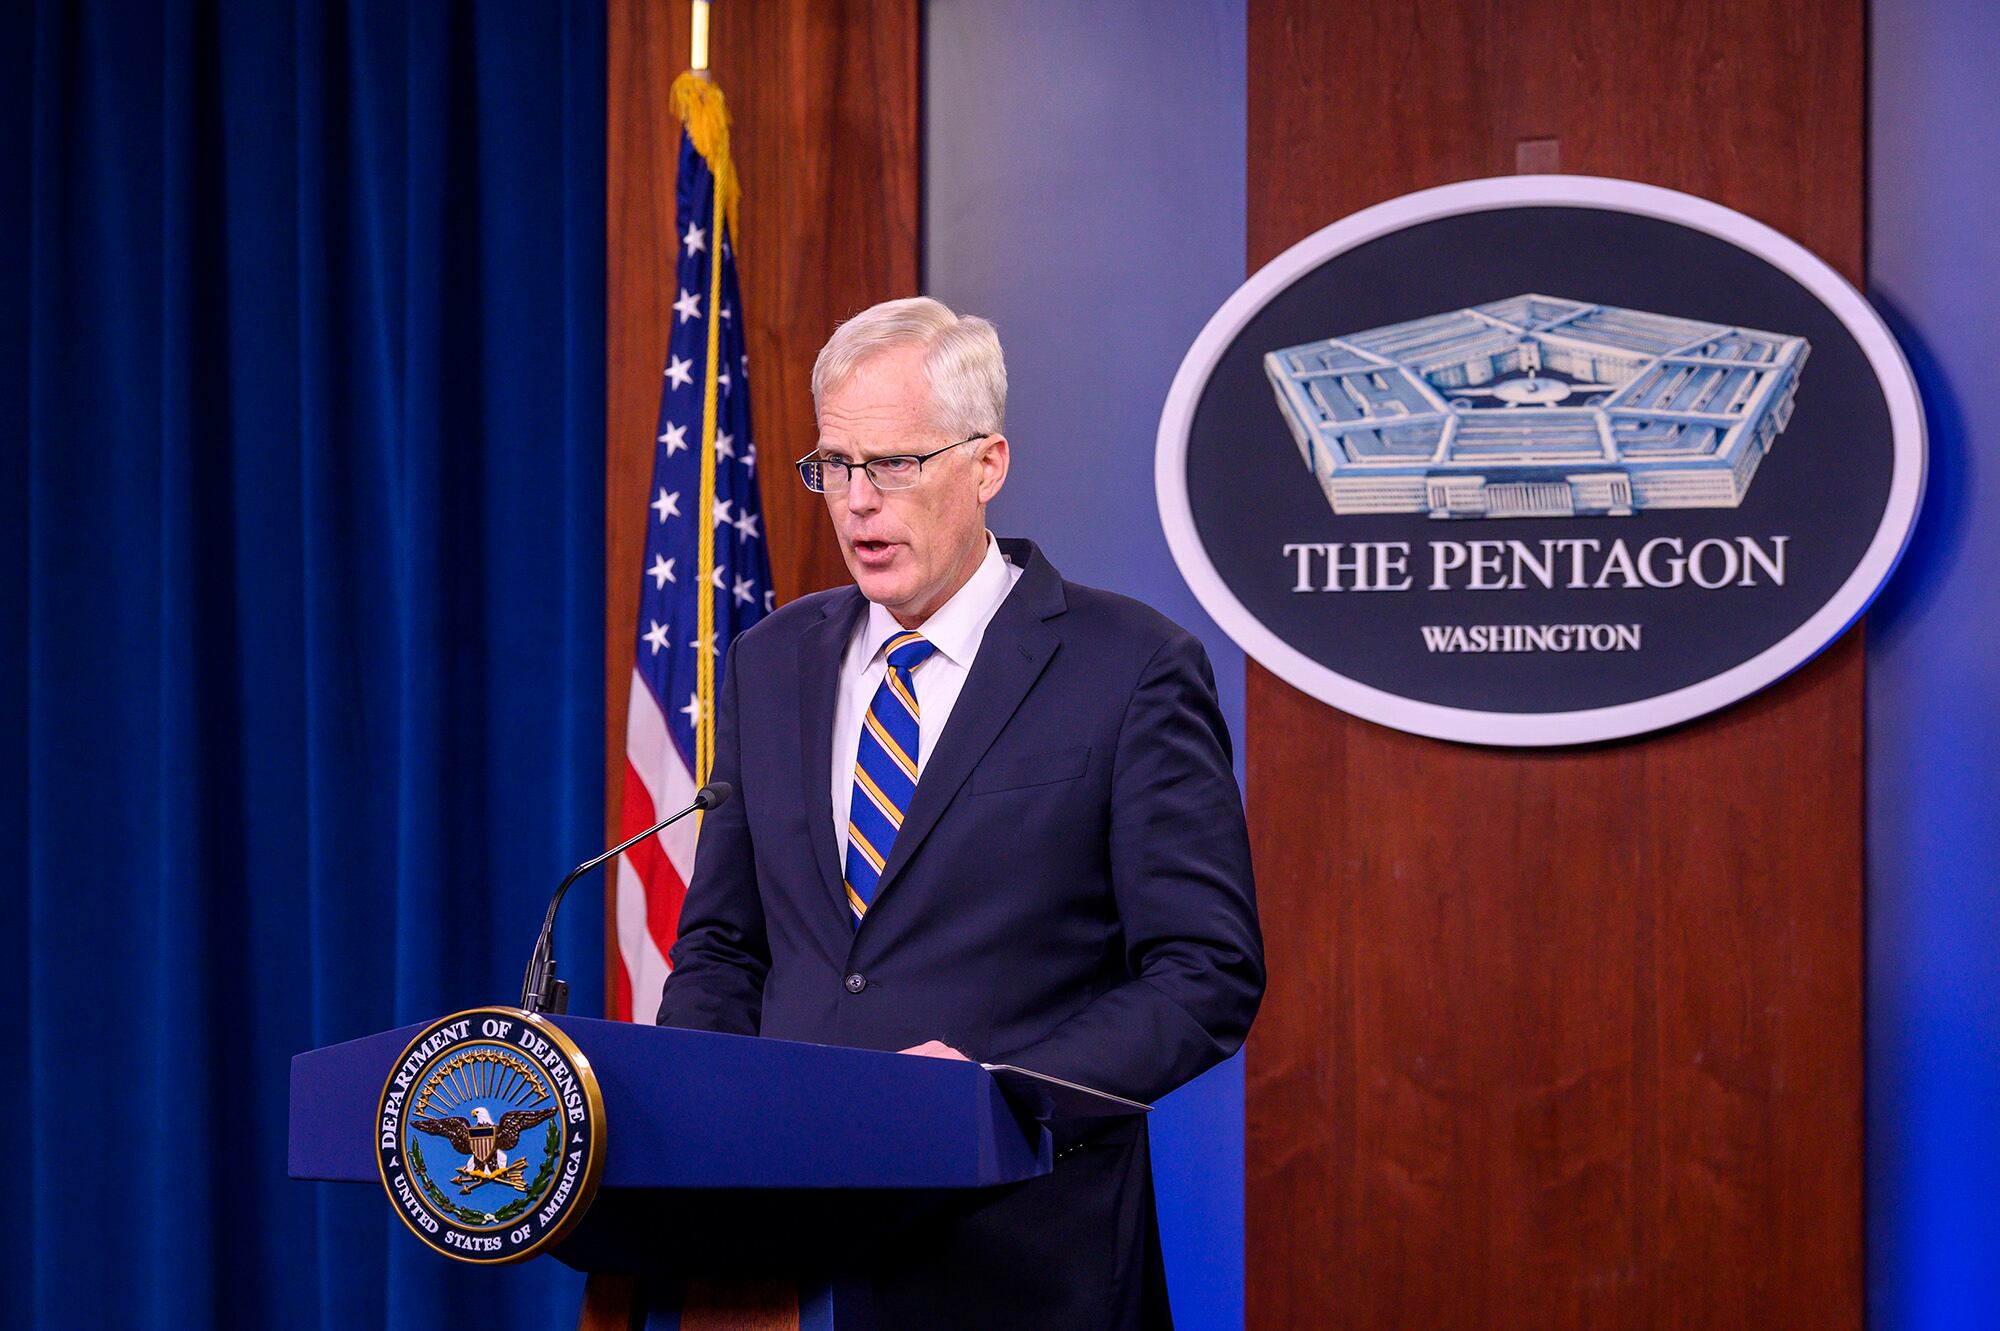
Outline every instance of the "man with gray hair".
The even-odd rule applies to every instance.
[[[797,467],[805,486],[822,495],[854,585],[801,598],[744,633],[732,648],[719,700],[714,778],[734,785],[738,797],[706,817],[658,1019],[661,1024],[1012,1064],[1150,1103],[1239,1048],[1262,996],[1264,971],[1244,819],[1208,660],[1194,637],[1137,601],[1064,581],[1030,541],[994,539],[984,520],[1010,469],[1004,359],[992,324],[916,297],[877,305],[839,326],[812,371],[819,444]],[[1055,1170],[907,1236],[874,1280],[875,1315],[883,1327],[1113,1328],[1170,1326],[1143,1118],[1086,1131],[1059,1129]]]

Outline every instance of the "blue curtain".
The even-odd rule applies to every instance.
[[[563,870],[601,845],[604,30],[601,4],[167,0],[155,4],[44,4],[11,19],[0,62],[6,148],[1,539],[7,617],[0,737],[17,779],[5,802],[4,1011],[13,1016],[0,1091],[2,1322],[11,1326],[550,1326],[574,1324],[582,1278],[546,1260],[496,1273],[461,1267],[419,1246],[375,1188],[289,1182],[284,1150],[288,1061],[295,1052],[488,1001],[512,1001],[545,897]],[[576,898],[558,947],[582,1012],[599,1011],[603,923],[587,889]]]

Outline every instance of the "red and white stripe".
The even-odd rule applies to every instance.
[[[666,956],[677,934],[679,915],[694,863],[698,819],[691,816],[626,852],[618,860],[616,884],[616,930],[620,963],[615,972],[614,1019],[652,1021],[670,967]],[[633,672],[626,734],[626,765],[618,839],[625,840],[692,802],[696,789],[692,775],[672,741],[662,709],[641,673]]]

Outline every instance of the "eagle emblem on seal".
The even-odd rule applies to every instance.
[[[473,1188],[489,1182],[500,1183],[525,1193],[524,1161],[509,1163],[508,1152],[516,1147],[523,1132],[552,1118],[555,1108],[504,1112],[496,1123],[484,1106],[473,1108],[471,1119],[461,1116],[439,1117],[415,1116],[409,1124],[416,1131],[445,1138],[468,1159],[451,1177],[461,1194],[469,1193]]]

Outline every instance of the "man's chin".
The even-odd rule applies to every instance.
[[[904,580],[891,571],[856,567],[852,570],[857,586],[867,600],[893,609],[907,600],[908,590],[903,584]]]

